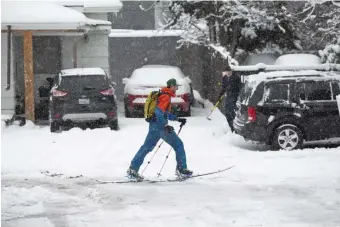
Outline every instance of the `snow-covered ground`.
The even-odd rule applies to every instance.
[[[212,121],[205,120],[210,110],[194,108],[193,117],[189,118],[180,135],[184,142],[187,155],[188,167],[198,173],[209,171],[236,165],[233,169],[219,174],[188,180],[184,182],[150,184],[146,183],[117,185],[113,184],[99,185],[90,178],[122,180],[133,156],[144,140],[147,130],[147,123],[142,119],[125,119],[120,112],[120,132],[111,131],[107,128],[91,130],[74,129],[61,133],[51,134],[48,127],[33,126],[29,124],[23,127],[13,126],[6,128],[2,125],[1,149],[2,153],[2,226],[29,227],[70,227],[155,226],[159,227],[168,226],[243,226],[285,226],[299,227],[310,226],[340,226],[340,147],[326,148],[317,148],[313,147],[291,152],[271,152],[264,146],[245,141],[240,137],[229,132],[224,117],[218,110],[212,114]],[[145,177],[155,179],[169,149],[167,143],[163,145],[144,174]],[[163,178],[174,177],[175,163],[173,151],[163,170]],[[145,164],[151,157],[152,153],[146,157]],[[180,123],[174,122],[177,131]],[[80,175],[85,177],[68,179]]]

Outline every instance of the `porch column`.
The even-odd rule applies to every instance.
[[[24,41],[23,45],[24,49],[24,70],[25,92],[25,110],[26,120],[30,120],[35,123],[34,99],[34,86],[33,65],[33,49],[32,36],[32,32],[30,31],[25,31],[24,34]]]

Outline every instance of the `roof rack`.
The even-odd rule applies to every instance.
[[[297,71],[306,70],[327,71],[340,71],[340,64],[325,64],[305,65],[267,65],[262,63],[258,63],[260,64],[245,66],[235,66],[231,65],[232,70],[235,72],[242,72],[242,74],[246,74],[250,75],[251,74],[255,74],[260,72],[279,71]]]

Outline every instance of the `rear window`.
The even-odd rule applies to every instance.
[[[246,81],[243,86],[239,95],[238,100],[241,104],[246,105],[255,105],[262,99],[263,83],[264,82],[252,81]]]
[[[245,83],[244,83],[239,96],[238,99],[241,103],[243,103],[247,101],[251,95],[254,88],[247,80]]]
[[[107,81],[103,75],[87,75],[81,76],[75,75],[77,76],[65,76],[61,78],[59,89],[63,90],[74,91],[79,91],[84,89],[85,88],[91,88],[98,89],[105,88],[109,85]]]
[[[270,83],[272,84],[267,84],[265,85],[264,94],[264,102],[267,103],[276,103],[287,102],[289,99],[289,84],[282,84],[276,83],[278,84],[274,84]]]

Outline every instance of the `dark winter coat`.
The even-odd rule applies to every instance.
[[[219,96],[220,97],[225,93],[227,93],[227,96],[232,97],[230,96],[237,97],[238,97],[241,87],[241,80],[239,76],[234,73],[230,76],[224,76],[223,78],[222,85],[222,89]]]

